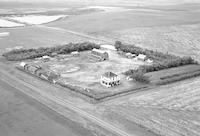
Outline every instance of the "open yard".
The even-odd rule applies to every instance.
[[[57,55],[59,56],[52,58],[49,62],[45,62],[41,59],[36,58],[35,60],[31,60],[27,62],[29,63],[38,65],[46,69],[50,69],[50,70],[61,74],[61,78],[57,81],[60,83],[65,84],[71,84],[69,85],[80,87],[84,89],[90,89],[88,90],[90,91],[86,93],[91,93],[91,95],[97,98],[103,98],[111,95],[125,92],[130,91],[132,91],[146,87],[147,85],[144,84],[131,81],[128,81],[123,73],[124,72],[130,69],[136,69],[141,65],[149,65],[152,63],[148,63],[143,61],[125,58],[125,57],[118,54],[117,51],[107,50],[106,50],[109,54],[109,60],[99,62],[96,60],[91,59],[90,54],[91,56],[91,51],[86,51],[82,52],[77,56],[73,56],[69,54],[63,55]],[[109,88],[106,87],[100,84],[101,75],[102,75],[107,72],[113,72],[120,76],[120,85],[115,87]]]

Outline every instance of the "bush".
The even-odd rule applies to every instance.
[[[53,53],[60,54],[65,54],[69,53],[73,51],[81,51],[90,50],[94,48],[99,48],[101,47],[97,44],[88,42],[83,42],[85,43],[71,43],[55,47],[42,47],[35,49],[27,49],[13,50],[9,52],[3,54],[4,57],[6,57],[6,59],[12,61],[16,61],[28,59],[33,59],[39,57],[40,57],[47,55],[49,56]]]
[[[125,75],[126,75],[135,80],[139,82],[145,83],[149,83],[150,82],[149,77],[148,77],[144,75],[145,73],[143,70],[139,69],[137,70],[130,70],[126,72],[125,71]]]

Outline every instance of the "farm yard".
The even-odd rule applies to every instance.
[[[126,45],[117,40],[114,45],[102,45],[88,42],[80,43],[71,43],[53,47],[46,47],[34,49],[17,49],[6,52],[2,55],[9,61],[21,61],[21,63],[15,66],[20,69],[52,83],[61,85],[74,91],[80,93],[89,98],[89,101],[98,101],[120,95],[138,91],[150,87],[154,83],[157,85],[166,84],[177,81],[198,76],[200,75],[200,67],[196,61],[189,57],[180,57],[151,50],[143,49],[139,47]]]
[[[88,90],[87,94],[89,93],[90,95],[99,100],[105,97],[114,95],[120,93],[137,90],[143,88],[147,87],[147,85],[142,83],[135,83],[126,79],[128,78],[123,73],[126,71],[130,69],[136,69],[141,65],[150,65],[152,64],[144,61],[129,59],[117,53],[117,51],[103,49],[109,54],[109,60],[103,61],[100,62],[91,57],[91,51],[85,51],[81,52],[76,56],[71,55],[73,54],[62,54],[52,58],[48,61],[44,62],[45,61],[41,58],[37,58],[33,60],[31,60],[23,61],[29,64],[40,66],[45,69],[47,69],[60,74],[61,76],[57,82],[62,85],[73,86],[76,88],[81,88],[81,92],[87,91]],[[102,86],[100,82],[101,80],[101,76],[107,72],[113,72],[120,76],[120,85],[115,87],[108,88],[104,86]]]

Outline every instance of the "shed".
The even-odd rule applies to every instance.
[[[36,71],[40,69],[41,69],[41,67],[36,65],[24,65],[27,67],[24,67],[24,69],[33,74],[36,74]]]
[[[125,54],[126,57],[130,59],[132,58],[132,53],[129,52]]]
[[[134,58],[135,56],[136,58],[136,55],[129,52],[130,53],[126,53],[126,57],[130,59]]]
[[[70,55],[75,56],[79,56],[79,52],[78,51],[74,51],[70,53],[72,54]]]
[[[138,61],[139,60],[145,61],[147,59],[146,55],[142,54],[139,54],[137,57]]]
[[[22,62],[18,65],[20,65],[20,67],[24,68],[27,64],[24,62]]]
[[[42,78],[51,82],[55,83],[56,82],[56,78],[57,79],[61,76],[59,74],[52,71],[45,71],[44,69],[44,71],[40,73],[41,78]]]
[[[116,51],[117,49],[116,50],[115,46],[111,45],[101,45],[100,47],[103,49]]]
[[[41,58],[45,61],[48,61],[52,58],[50,57],[46,55]]]
[[[153,60],[147,59],[146,61],[149,63],[153,63]]]

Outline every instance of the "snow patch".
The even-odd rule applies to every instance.
[[[24,24],[17,23],[6,20],[2,19],[0,19],[0,27],[11,27],[24,26]]]
[[[57,15],[53,16],[39,15],[35,16],[37,15],[26,15],[28,16],[13,17],[7,17],[10,19],[17,21],[21,23],[23,23],[31,25],[38,25],[51,22],[67,16],[68,15]]]
[[[5,37],[10,35],[10,33],[8,32],[0,32],[0,37]]]
[[[121,7],[116,7],[102,6],[90,6],[83,8],[86,9],[96,9],[103,10],[105,12],[117,12],[128,11],[132,9],[129,9]]]

